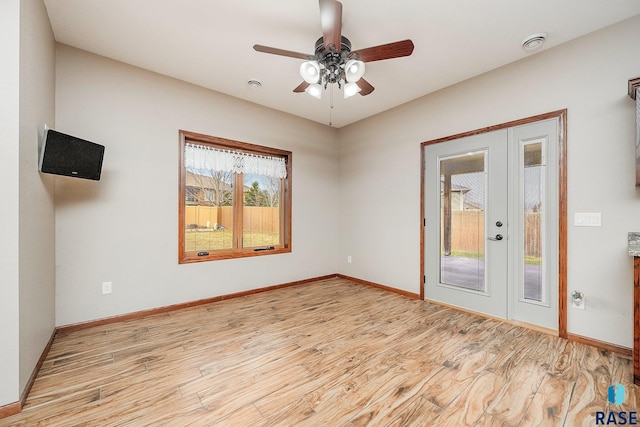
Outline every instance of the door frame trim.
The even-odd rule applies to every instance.
[[[558,330],[558,337],[567,338],[567,232],[568,228],[567,189],[567,108],[500,124],[461,133],[427,141],[421,143],[420,148],[421,165],[420,204],[420,299],[425,300],[425,285],[424,281],[425,273],[425,190],[425,146],[451,141],[470,136],[523,125],[540,121],[557,118],[558,122],[558,209]]]

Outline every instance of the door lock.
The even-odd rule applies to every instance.
[[[503,225],[504,224],[500,221],[498,221],[494,224],[498,227],[502,227]]]
[[[488,240],[495,241],[499,241],[504,239],[502,238],[504,238],[502,234],[498,234],[494,237],[489,237]]]

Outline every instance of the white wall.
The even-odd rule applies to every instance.
[[[586,292],[587,310],[568,309],[569,332],[629,347],[632,343],[632,263],[626,252],[626,232],[640,230],[638,191],[634,187],[634,108],[626,93],[627,80],[640,74],[640,58],[635,54],[640,25],[637,17],[420,99],[338,131],[64,46],[57,47],[56,123],[57,129],[107,145],[102,182],[56,178],[57,326],[337,272],[419,293],[419,236],[420,142],[564,108],[568,108],[569,220],[575,212],[603,212],[602,228],[569,228],[569,288]],[[293,253],[257,258],[177,265],[177,129],[187,130],[292,150],[294,162]],[[113,281],[114,294],[100,295],[100,282]],[[346,264],[346,255],[353,256],[353,264]]]
[[[96,182],[56,177],[56,325],[64,325],[329,274],[336,272],[338,213],[337,199],[338,165],[335,129],[307,121],[62,45],[58,45],[56,76],[56,126],[57,130],[106,145],[102,179]],[[293,188],[292,253],[239,259],[181,265],[177,264],[178,136],[180,129],[293,151]],[[102,295],[100,284],[105,281],[113,281],[113,294]]]
[[[0,69],[0,142],[0,194],[2,198],[0,206],[0,268],[2,275],[0,290],[0,340],[2,347],[0,354],[0,406],[16,402],[19,398],[19,357],[18,268],[18,206],[19,110],[19,86],[20,0],[5,0],[0,3],[0,56],[3,60]]]
[[[55,91],[55,43],[45,7],[41,0],[20,2],[20,94],[19,211],[19,320],[20,352],[20,391],[24,390],[36,364],[51,336],[55,325],[55,262],[54,181],[51,176],[39,174],[37,167],[38,155],[38,144],[41,140],[44,124],[54,125]]]
[[[627,232],[640,230],[640,192],[635,189],[634,154],[635,127],[634,104],[627,95],[627,80],[640,76],[640,59],[637,42],[640,38],[640,16],[435,93],[340,130],[340,250],[339,269],[342,273],[416,293],[420,290],[419,245],[420,207],[420,142],[564,108],[568,108],[568,204],[570,225],[568,232],[568,290],[579,289],[586,294],[586,310],[568,309],[568,332],[628,347],[632,347],[632,260],[627,255]],[[602,212],[602,228],[574,228],[572,221],[575,212]],[[353,256],[353,264],[346,264],[347,255]]]

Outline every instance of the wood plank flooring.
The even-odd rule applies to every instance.
[[[633,362],[622,356],[527,329],[335,278],[122,322],[57,335],[21,414],[0,420],[0,426],[360,426],[595,426],[595,411],[637,411],[640,391],[633,383]],[[626,386],[626,402],[618,408],[607,402],[607,387],[617,381]]]

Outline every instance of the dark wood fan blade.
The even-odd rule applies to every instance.
[[[357,86],[360,87],[361,91],[359,93],[360,95],[365,96],[373,92],[375,89],[372,85],[363,78],[360,78],[356,83]]]
[[[306,89],[310,84],[305,81],[302,82],[302,83],[293,90],[293,92],[297,93],[304,92]]]
[[[341,52],[341,37],[342,15],[342,3],[336,0],[319,0],[321,23],[324,45],[326,49],[331,49],[331,45],[336,52]]]
[[[400,41],[391,43],[367,48],[354,51],[349,54],[350,57],[357,58],[364,62],[370,62],[395,58],[408,56],[411,55],[414,49],[414,45],[411,40]]]
[[[255,51],[271,54],[289,57],[301,59],[310,60],[315,59],[315,56],[307,54],[291,51],[270,47],[256,44],[253,47]]]

